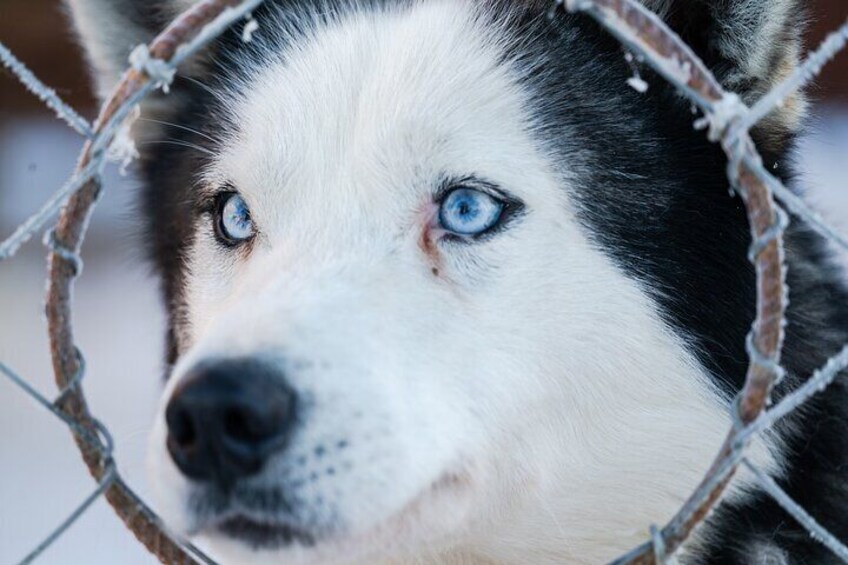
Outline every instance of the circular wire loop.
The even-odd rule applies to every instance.
[[[129,56],[129,61],[132,68],[147,75],[156,86],[162,88],[167,94],[176,74],[176,69],[171,66],[167,61],[153,57],[147,44],[138,44],[131,52]]]
[[[78,368],[74,375],[70,378],[65,386],[58,394],[53,403],[57,408],[61,408],[61,406],[64,402],[72,393],[76,392],[81,384],[86,372],[86,360],[77,346],[74,346],[74,350]]]
[[[790,222],[788,214],[779,206],[775,205],[774,210],[775,220],[760,236],[753,240],[749,248],[748,255],[749,262],[755,263],[763,251],[773,242],[781,238],[786,230],[789,226]]]
[[[774,357],[764,354],[759,348],[756,342],[754,331],[752,330],[746,335],[746,351],[749,357],[750,364],[761,368],[771,374],[775,376],[775,384],[779,384],[783,379],[785,375],[785,370]]]
[[[80,255],[75,251],[65,246],[59,242],[56,235],[55,228],[50,228],[45,232],[43,242],[46,247],[50,250],[53,255],[65,261],[72,269],[72,277],[77,278],[82,274],[83,266],[83,261]]]
[[[652,524],[650,527],[651,542],[654,556],[658,564],[664,565],[668,563],[668,558],[666,550],[666,545],[660,528],[656,524]]]

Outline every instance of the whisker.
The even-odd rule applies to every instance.
[[[143,118],[138,118],[142,121],[150,122],[172,127],[198,135],[217,145],[218,141],[209,135],[192,128],[183,125],[156,119],[141,117]]]
[[[215,153],[208,149],[198,145],[189,142],[178,140],[168,139],[170,140],[155,140],[142,142],[140,145],[144,145],[163,144],[179,146],[193,149],[214,157]]]
[[[178,74],[178,77],[187,81],[201,88],[209,94],[213,96],[217,96],[218,92],[217,94],[211,87],[197,79],[188,75]]]

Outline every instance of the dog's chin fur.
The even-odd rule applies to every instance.
[[[255,14],[261,28],[247,45],[235,30],[176,80],[172,96],[148,102],[143,115],[171,122],[137,130],[146,187],[143,206],[170,316],[170,375],[151,437],[150,466],[159,510],[173,530],[202,538],[227,563],[437,562],[592,563],[607,561],[646,540],[649,525],[666,522],[697,484],[725,437],[731,400],[745,375],[744,336],[752,319],[753,274],[745,259],[747,228],[740,203],[728,196],[721,152],[692,130],[688,104],[652,76],[650,93],[641,95],[624,86],[630,72],[615,41],[579,16],[546,17],[547,2],[349,1],[271,2]],[[225,492],[185,477],[167,454],[164,410],[177,386],[200,364],[231,358],[259,359],[283,376],[300,401],[292,439],[261,470]],[[742,9],[680,10],[673,0],[651,4],[670,18],[700,17],[700,47],[726,83],[761,91],[794,56],[790,2],[747,1]],[[763,555],[820,555],[792,529],[780,538],[788,517],[766,500],[746,472],[739,472],[722,507],[681,555],[690,562],[747,563]],[[800,482],[824,452],[839,469],[833,437],[816,436],[797,418],[752,446],[749,458],[815,506],[846,495],[829,473],[815,491]],[[154,17],[133,1],[71,0],[105,91],[127,46],[97,31],[122,18],[138,38],[184,2],[159,3]],[[477,182],[515,201],[514,213],[495,234],[472,241],[456,241],[435,227],[440,189]],[[846,314],[811,303],[791,328],[785,358],[793,385],[844,337]],[[815,238],[801,228],[789,234],[790,288],[803,290],[792,307],[823,286],[831,296],[846,296]],[[236,189],[249,205],[258,235],[247,245],[229,249],[216,240],[208,194]],[[803,102],[795,101],[759,131],[769,163],[783,156]],[[258,533],[238,540],[246,519],[284,527],[263,541]],[[743,32],[756,50],[752,60],[731,35]],[[826,525],[844,532],[847,520],[828,511]],[[813,410],[840,410],[838,392]],[[784,49],[769,39],[782,29],[788,42]],[[180,146],[145,145],[173,136]],[[222,533],[220,523],[235,519],[240,526]]]
[[[278,563],[282,560],[295,565],[300,564],[366,563],[415,561],[420,562],[469,562],[480,561],[480,556],[458,553],[453,549],[462,538],[456,534],[463,530],[473,495],[473,486],[463,477],[448,475],[439,480],[413,499],[397,513],[368,530],[354,534],[338,533],[304,543],[296,542],[286,547],[283,556],[279,548],[259,547],[218,532],[203,532],[198,538],[208,545],[225,563]]]

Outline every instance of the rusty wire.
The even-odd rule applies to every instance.
[[[750,133],[757,123],[818,74],[825,63],[844,47],[848,38],[848,22],[827,38],[795,72],[748,108],[735,93],[726,92],[697,55],[655,14],[634,0],[558,0],[554,7],[564,4],[567,10],[589,15],[691,100],[706,115],[698,124],[709,129],[709,139],[721,144],[728,157],[728,179],[745,204],[751,236],[749,257],[755,267],[757,294],[756,317],[747,341],[749,365],[744,386],[733,403],[731,428],[720,450],[699,486],[673,518],[661,529],[651,526],[651,539],[614,562],[621,565],[662,563],[668,561],[704,520],[718,502],[740,464],[749,468],[765,490],[818,540],[844,561],[848,562],[848,548],[825,530],[799,506],[766,474],[745,458],[745,451],[753,438],[831,383],[848,364],[848,349],[843,349],[805,384],[768,411],[772,390],[785,374],[779,360],[783,343],[787,297],[783,236],[790,218],[775,201],[775,195],[793,213],[808,222],[811,227],[836,244],[848,249],[848,241],[811,211],[764,168]]]
[[[834,243],[848,250],[848,238],[838,233],[765,170],[749,132],[766,114],[810,81],[848,40],[848,22],[828,37],[797,71],[749,108],[734,94],[726,92],[693,51],[654,14],[634,0],[556,0],[553,7],[588,14],[693,101],[704,113],[711,140],[721,143],[728,157],[728,178],[747,209],[752,241],[749,254],[756,270],[757,316],[748,339],[749,366],[744,387],[734,403],[730,431],[704,479],[677,514],[664,527],[650,526],[650,539],[613,563],[620,564],[647,564],[668,562],[718,502],[739,465],[746,465],[768,493],[835,554],[848,563],[848,548],[823,528],[745,456],[747,446],[758,435],[831,383],[848,364],[848,345],[801,386],[784,397],[778,404],[768,409],[771,392],[784,373],[779,361],[784,335],[786,296],[783,233],[790,220],[776,200]],[[198,549],[168,532],[154,512],[122,481],[112,457],[112,439],[107,429],[90,413],[83,392],[84,358],[74,343],[70,303],[72,285],[81,268],[80,247],[101,188],[100,176],[121,129],[126,126],[139,102],[157,88],[167,89],[177,67],[220,33],[252,12],[263,0],[203,0],[182,14],[147,46],[139,46],[131,56],[132,67],[123,76],[94,124],[89,124],[0,44],[0,60],[40,99],[86,139],[74,176],[47,201],[46,205],[0,244],[0,262],[9,258],[61,208],[59,219],[44,237],[50,251],[47,306],[48,327],[55,378],[60,392],[53,402],[1,362],[0,372],[68,425],[97,488],[47,537],[21,563],[33,561],[103,494],[123,521],[151,553],[164,563],[214,563]],[[242,38],[248,41],[257,24],[253,19],[246,22]]]
[[[46,232],[45,242],[50,251],[46,314],[55,379],[60,392],[54,401],[49,400],[8,367],[0,363],[0,372],[68,425],[87,467],[99,485],[71,515],[28,555],[21,562],[31,563],[80,516],[101,495],[105,496],[117,514],[149,552],[165,563],[214,563],[211,559],[189,543],[169,533],[157,516],[120,477],[112,456],[113,442],[108,430],[90,412],[83,392],[84,358],[74,342],[71,307],[72,285],[81,270],[80,248],[101,188],[100,177],[112,150],[129,151],[118,137],[122,129],[129,126],[139,102],[157,88],[166,89],[179,65],[239,20],[247,17],[264,0],[202,0],[180,15],[148,45],[137,46],[130,59],[132,66],[123,76],[93,124],[89,124],[32,73],[0,43],[0,59],[26,86],[86,139],[74,175],[43,207],[0,244],[0,261],[9,258],[61,208],[57,224]]]

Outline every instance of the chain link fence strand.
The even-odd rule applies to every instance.
[[[114,443],[108,431],[89,411],[82,386],[85,369],[84,358],[74,344],[70,303],[72,282],[81,272],[82,262],[79,252],[92,211],[101,190],[101,174],[110,156],[131,156],[135,149],[121,146],[120,132],[135,117],[137,106],[141,99],[157,88],[167,89],[179,65],[240,19],[255,24],[249,15],[264,0],[204,0],[183,13],[150,44],[136,48],[130,57],[131,67],[123,76],[93,126],[81,117],[52,90],[46,86],[1,43],[0,60],[23,84],[75,130],[86,139],[75,173],[43,206],[0,245],[0,262],[10,258],[61,209],[59,220],[45,235],[45,243],[50,250],[47,307],[48,326],[55,377],[60,393],[53,403],[5,365],[0,363],[0,372],[26,393],[68,425],[86,464],[98,484],[97,488],[20,563],[32,563],[57,539],[103,494],[128,527],[153,555],[165,563],[215,563],[194,546],[168,532],[155,514],[122,480],[112,456]]]
[[[783,376],[780,359],[787,302],[783,245],[783,233],[788,224],[788,216],[774,201],[775,196],[793,213],[835,244],[848,249],[848,240],[828,225],[766,170],[750,136],[750,129],[816,76],[824,65],[844,47],[848,38],[848,22],[827,38],[796,71],[749,108],[733,93],[727,93],[692,50],[654,14],[634,0],[556,0],[568,10],[589,15],[688,97],[704,112],[705,118],[696,122],[696,127],[708,127],[710,140],[721,143],[728,157],[728,176],[732,187],[743,200],[748,214],[752,241],[748,255],[756,270],[757,314],[747,341],[749,364],[745,385],[733,404],[732,425],[724,444],[701,484],[669,523],[660,530],[651,528],[651,540],[614,562],[618,564],[650,564],[667,562],[716,504],[740,463],[745,463],[766,491],[819,541],[848,563],[848,548],[824,529],[796,503],[767,475],[747,462],[743,455],[751,439],[830,384],[848,364],[848,346],[831,359],[804,384],[768,411],[772,388]]]
[[[692,50],[654,14],[634,0],[554,0],[550,17],[561,9],[588,14],[693,101],[705,114],[695,127],[708,128],[708,138],[721,144],[728,156],[728,177],[736,193],[744,200],[752,238],[749,256],[756,269],[757,315],[747,342],[749,365],[745,385],[733,405],[731,430],[701,484],[665,527],[650,526],[650,539],[613,563],[622,564],[672,563],[676,552],[717,503],[739,464],[746,466],[768,494],[834,554],[848,563],[848,548],[828,532],[782,490],[773,479],[744,458],[750,441],[831,383],[848,365],[848,345],[774,407],[768,408],[772,389],[784,374],[780,364],[786,300],[783,235],[789,216],[775,203],[775,199],[832,242],[848,250],[848,238],[837,232],[764,168],[749,131],[776,107],[815,77],[823,67],[848,41],[848,22],[831,35],[796,71],[749,108],[733,93],[727,93]],[[182,14],[150,44],[137,47],[130,56],[130,66],[92,126],[0,43],[0,60],[25,86],[86,140],[75,173],[41,208],[0,245],[0,262],[10,258],[61,209],[57,224],[45,233],[49,265],[47,306],[48,330],[58,395],[52,402],[2,362],[0,373],[68,426],[97,485],[96,489],[20,563],[32,563],[102,495],[144,546],[163,563],[215,563],[197,548],[169,533],[155,513],[123,482],[113,458],[113,440],[105,426],[90,413],[83,393],[84,357],[74,344],[70,304],[72,281],[81,273],[80,247],[101,188],[101,173],[110,157],[132,158],[134,148],[124,146],[119,132],[135,118],[139,101],[158,87],[166,91],[179,65],[236,22],[244,20],[243,39],[249,41],[258,24],[250,15],[264,0],[203,0]]]

